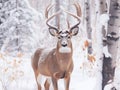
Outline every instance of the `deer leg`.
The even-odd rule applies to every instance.
[[[37,77],[38,79],[39,73],[38,72],[34,70],[35,77],[38,88],[38,90],[41,90],[41,86],[38,82]]]
[[[38,88],[38,90],[42,90],[41,87],[41,85],[39,84],[37,80],[36,80]]]
[[[65,84],[65,90],[69,90],[70,78],[70,74],[68,75],[64,78]]]
[[[57,79],[53,77],[52,76],[52,81],[54,90],[58,90]]]
[[[50,83],[48,79],[45,81],[44,88],[45,86],[45,90],[49,90],[50,84]]]

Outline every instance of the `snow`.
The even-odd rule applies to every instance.
[[[105,90],[112,90],[110,89],[114,86],[113,83],[109,83],[111,84],[106,85],[104,89]],[[113,88],[113,90],[114,90],[114,89]]]
[[[108,24],[108,22],[110,18],[109,19],[109,14],[101,14],[100,17],[100,23],[101,25],[105,25],[107,22]]]
[[[103,47],[103,52],[105,56],[105,57],[110,58],[111,56],[111,55],[108,51],[108,46],[107,45]]]

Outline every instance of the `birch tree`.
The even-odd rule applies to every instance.
[[[120,89],[119,85],[120,79],[118,79],[119,75],[120,75],[119,72],[119,58],[120,54],[119,49],[120,45],[119,47],[120,40],[119,42],[120,31],[119,29],[120,23],[120,19],[119,21],[120,13],[119,14],[120,6],[120,0],[110,0],[110,20],[108,26],[108,30],[106,38],[107,38],[106,42],[108,46],[108,50],[110,54],[111,57],[105,57],[104,55],[103,71],[103,89],[105,86],[105,89],[109,87],[109,89],[114,90],[118,90]]]

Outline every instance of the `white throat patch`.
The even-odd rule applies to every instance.
[[[59,50],[60,53],[70,53],[71,52],[71,48],[69,47],[61,47]]]

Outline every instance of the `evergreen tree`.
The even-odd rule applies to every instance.
[[[33,32],[34,26],[33,27],[34,23],[33,16],[34,18],[34,13],[30,13],[33,12],[29,7],[25,1],[25,0],[21,2],[20,0],[6,0],[2,1],[0,6],[1,8],[0,13],[1,13],[0,20],[0,43],[1,41],[0,47],[2,51],[6,51],[9,52],[18,51],[16,52],[20,51],[25,52],[23,51],[28,51],[32,50],[33,44],[31,43],[33,39],[32,39],[34,35],[35,32]]]

